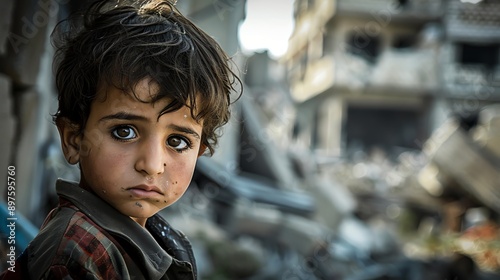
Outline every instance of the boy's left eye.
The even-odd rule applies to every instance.
[[[112,134],[116,139],[123,140],[129,140],[137,137],[136,133],[135,133],[134,129],[128,126],[121,126],[117,127],[112,130]]]
[[[182,137],[176,136],[172,136],[167,139],[167,144],[172,147],[176,150],[178,151],[182,151],[188,149],[190,146],[190,142]]]

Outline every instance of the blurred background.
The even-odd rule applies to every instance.
[[[207,1],[179,0],[176,7],[216,39],[234,60],[245,86],[244,95],[233,107],[233,114],[214,157],[200,157],[191,186],[181,200],[161,213],[172,224],[188,235],[194,247],[201,279],[499,279],[500,257],[499,215],[500,207],[500,0],[211,0]],[[78,181],[79,173],[77,167],[67,165],[61,153],[58,133],[49,116],[57,110],[57,100],[53,80],[50,32],[59,20],[86,5],[89,1],[49,0],[3,0],[0,12],[0,120],[0,181],[7,182],[8,166],[16,166],[16,248],[19,254],[38,231],[45,216],[57,202],[54,186],[57,177]],[[5,269],[9,228],[2,226],[1,259],[0,268]],[[7,221],[7,184],[2,183],[1,219]]]

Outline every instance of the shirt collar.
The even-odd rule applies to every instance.
[[[145,267],[148,273],[149,279],[160,279],[166,272],[169,267],[172,263],[172,257],[166,253],[146,229],[142,227],[129,217],[124,215],[97,196],[79,187],[77,183],[59,179],[56,183],[56,190],[59,195],[67,199],[80,209],[93,221],[105,230],[126,240],[140,252],[140,256],[144,261]]]

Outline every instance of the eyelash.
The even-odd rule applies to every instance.
[[[119,126],[115,126],[110,129],[110,133],[112,138],[118,141],[125,142],[127,142],[136,138],[137,138],[137,134],[136,130],[133,126],[127,125],[117,125]],[[176,152],[181,153],[187,150],[192,148],[192,143],[188,138],[181,135],[172,135],[167,138],[166,142],[167,146],[172,147]],[[122,138],[118,136],[115,134],[117,130],[122,128],[129,129],[132,133],[133,131],[134,137],[127,139]],[[187,146],[181,149],[178,149],[170,145],[168,141],[173,138],[177,138],[181,141],[185,142],[186,145]]]
[[[187,150],[192,148],[192,144],[190,140],[187,138],[183,136],[179,135],[172,135],[168,137],[166,143],[168,146],[173,148],[176,152],[181,153]],[[178,149],[168,144],[168,141],[172,138],[177,138],[180,140],[185,142],[186,143],[186,147],[181,149]]]
[[[133,126],[127,125],[120,125],[112,127],[110,133],[112,137],[116,140],[124,142],[130,141],[131,140],[137,138],[137,134],[136,130]],[[123,129],[121,128],[130,129],[131,133],[132,131],[134,135],[134,137],[129,139],[125,139],[120,137],[115,134],[118,129]]]

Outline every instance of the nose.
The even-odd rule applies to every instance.
[[[134,167],[136,171],[150,176],[158,175],[163,173],[165,169],[165,161],[164,157],[165,153],[165,145],[161,139],[156,139],[152,138],[147,141],[143,141],[139,144],[137,158],[136,162]]]

